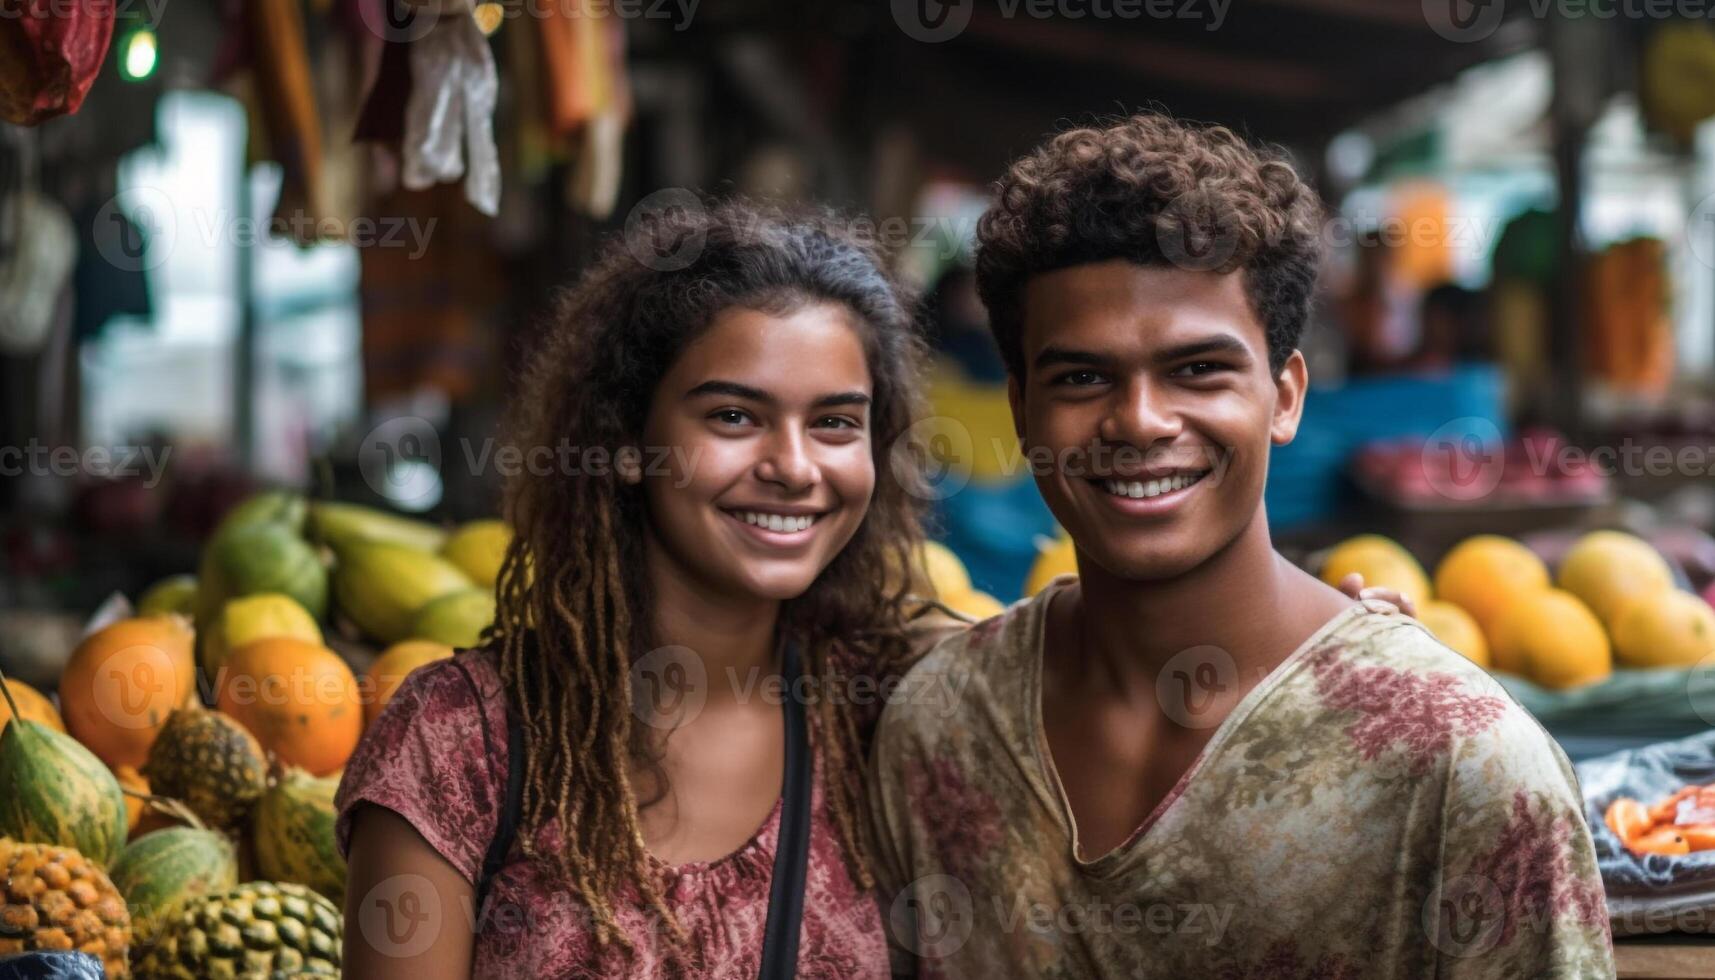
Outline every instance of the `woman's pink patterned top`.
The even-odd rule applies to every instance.
[[[486,910],[448,912],[478,923],[472,976],[484,979],[678,976],[745,979],[758,974],[780,814],[778,805],[752,838],[737,851],[718,860],[670,866],[656,862],[668,902],[690,939],[694,965],[678,968],[665,959],[668,938],[637,901],[619,906],[620,922],[635,947],[631,960],[614,947],[597,949],[585,907],[544,861],[526,861],[517,847],[492,884]],[[475,884],[504,799],[507,748],[503,691],[492,652],[478,648],[416,670],[405,680],[351,757],[338,792],[336,835],[342,854],[349,849],[351,812],[364,802],[399,813],[448,862]],[[851,881],[822,791],[818,759],[798,975],[807,978],[887,977],[886,944],[874,896]],[[555,854],[559,824],[552,820],[537,837],[540,854]],[[481,693],[480,702],[458,668],[462,664]]]

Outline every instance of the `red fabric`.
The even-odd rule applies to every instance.
[[[62,0],[2,0],[0,22],[0,112],[9,123],[32,126],[53,117],[76,112],[99,73],[111,41],[115,16],[115,0],[81,0],[67,7]]]
[[[526,862],[516,850],[492,885],[489,923],[478,932],[472,975],[478,978],[675,976],[714,977],[754,976],[758,973],[779,818],[779,805],[749,842],[723,859],[672,866],[656,863],[665,894],[701,963],[688,974],[667,968],[664,936],[637,902],[620,902],[619,922],[637,948],[630,962],[616,949],[597,951],[584,908],[544,862]],[[348,851],[351,813],[361,802],[382,806],[401,814],[451,864],[474,883],[503,804],[506,763],[504,696],[492,652],[474,649],[412,672],[368,731],[346,769],[338,794],[336,836],[342,853]],[[831,980],[888,976],[885,940],[875,899],[851,882],[821,788],[818,760],[798,976]],[[557,821],[542,829],[536,840],[543,853],[552,853],[559,839]],[[457,667],[463,664],[483,694],[479,702]]]

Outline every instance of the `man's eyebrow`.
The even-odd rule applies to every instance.
[[[1108,364],[1108,359],[1094,352],[1064,347],[1050,344],[1044,347],[1034,359],[1033,366],[1038,369],[1059,364],[1093,366],[1102,366]]]
[[[1249,358],[1251,353],[1247,345],[1237,338],[1227,334],[1219,334],[1207,338],[1164,349],[1155,353],[1152,358],[1159,363],[1167,363],[1212,354],[1226,354]]]

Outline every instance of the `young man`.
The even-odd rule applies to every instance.
[[[1319,204],[1286,162],[1255,151],[1230,132],[1142,114],[1108,127],[1065,132],[1012,166],[980,228],[979,283],[1008,372],[1016,428],[1044,498],[1077,545],[1079,575],[936,647],[914,671],[969,676],[955,711],[903,701],[889,706],[878,731],[871,797],[896,950],[923,975],[1254,980],[1611,977],[1614,971],[1603,893],[1573,771],[1553,740],[1489,677],[1385,602],[1355,603],[1284,560],[1272,547],[1262,501],[1269,450],[1294,438],[1308,381],[1298,345],[1319,261]]]

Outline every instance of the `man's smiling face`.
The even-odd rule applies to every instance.
[[[1294,350],[1279,373],[1270,369],[1267,336],[1245,293],[1243,272],[1220,274],[1115,259],[1034,275],[1024,289],[1021,342],[1025,376],[1012,378],[1010,386],[1016,425],[1030,458],[1051,458],[1053,468],[1036,470],[1039,490],[1084,557],[1123,580],[1156,580],[1182,575],[1221,551],[1261,515],[1270,446],[1291,441],[1301,412],[1305,378],[1302,356]]]

